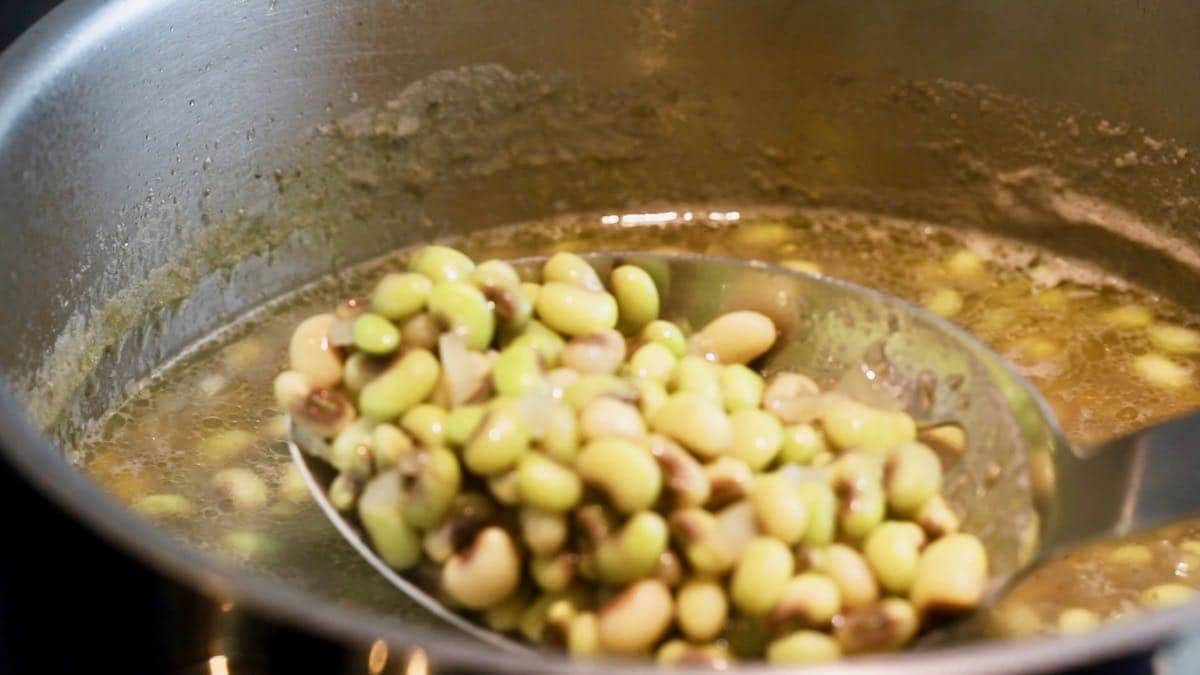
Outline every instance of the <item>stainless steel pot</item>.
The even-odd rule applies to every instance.
[[[74,0],[58,9],[0,57],[0,292],[6,316],[0,354],[0,436],[7,458],[70,513],[156,569],[210,597],[360,650],[379,640],[396,648],[423,647],[439,668],[523,672],[600,670],[547,657],[535,663],[496,653],[411,612],[384,614],[222,565],[126,512],[64,461],[62,447],[158,363],[249,308],[338,267],[431,236],[573,211],[619,211],[685,203],[820,205],[880,211],[1032,240],[1053,252],[1089,260],[1193,307],[1200,304],[1200,207],[1195,148],[1200,139],[1199,6],[1194,3],[826,2],[393,2]],[[1056,669],[1163,644],[1200,620],[1200,608],[1190,607],[1112,626],[1083,637],[965,647],[834,666],[836,672],[983,673]]]

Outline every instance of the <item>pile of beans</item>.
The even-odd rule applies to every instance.
[[[337,509],[356,514],[379,556],[397,570],[434,571],[440,598],[492,627],[581,656],[655,654],[660,661],[721,664],[740,657],[807,662],[902,648],[935,616],[970,610],[981,601],[988,573],[986,551],[976,536],[958,532],[958,517],[941,494],[942,468],[937,453],[918,441],[915,422],[902,411],[873,408],[819,387],[802,373],[783,371],[766,378],[750,366],[774,345],[778,332],[770,318],[754,311],[727,312],[689,337],[679,325],[660,319],[660,292],[650,272],[628,264],[612,269],[608,286],[583,258],[559,252],[544,263],[539,282],[525,280],[503,260],[476,264],[458,250],[430,245],[411,257],[408,271],[383,276],[368,300],[351,300],[299,324],[290,342],[290,368],[275,379],[275,397],[305,434],[326,440],[316,451],[339,472],[328,492]],[[962,447],[962,434],[949,433],[940,440]]]

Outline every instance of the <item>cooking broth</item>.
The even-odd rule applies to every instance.
[[[1200,406],[1200,345],[1190,341],[1200,317],[1101,271],[1049,256],[1030,247],[978,235],[958,235],[936,225],[830,211],[740,213],[680,210],[650,215],[582,217],[492,229],[450,243],[476,258],[525,256],[562,250],[627,249],[692,251],[770,260],[864,284],[921,303],[963,325],[1012,360],[1045,395],[1072,439],[1081,443],[1103,439]],[[297,322],[343,298],[363,294],[383,270],[397,266],[390,257],[328,279],[259,310],[165,366],[117,408],[93,425],[73,455],[76,462],[121,500],[137,508],[192,544],[328,596],[382,610],[422,616],[346,547],[313,504],[288,459],[281,416],[272,399],[271,379],[286,366],[288,338]],[[1024,634],[1056,630],[1063,608],[1080,608],[1101,618],[1132,611],[1145,588],[1171,580],[1192,586],[1194,564],[1177,560],[1188,531],[1174,544],[1148,547],[1158,564],[1139,567],[1100,564],[1101,554],[1085,560],[1069,557],[1030,576],[1001,608],[1018,619],[995,621],[999,633]],[[214,475],[232,468],[249,470],[249,488],[233,500],[214,484]]]

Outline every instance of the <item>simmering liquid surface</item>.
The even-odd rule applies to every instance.
[[[676,250],[771,260],[853,281],[921,303],[963,325],[1014,362],[1048,399],[1069,435],[1079,444],[1100,440],[1200,407],[1200,338],[1193,344],[1200,316],[1115,278],[1019,244],[975,235],[961,236],[932,225],[863,215],[821,211],[749,214],[678,211],[671,222],[613,216],[579,218],[491,229],[450,243],[477,259],[522,257],[564,250]],[[398,266],[404,251],[394,257],[346,272],[260,310],[166,366],[120,406],[94,424],[73,455],[78,464],[122,501],[142,510],[192,544],[329,597],[420,619],[424,617],[358,559],[316,508],[289,462],[280,413],[273,402],[271,379],[286,366],[288,339],[297,322],[342,298],[364,293],[383,270]],[[1070,629],[1089,622],[1078,613],[1061,621],[1063,609],[1076,608],[1104,617],[1130,614],[1158,601],[1160,595],[1182,596],[1182,589],[1145,596],[1146,588],[1166,583],[1200,587],[1200,528],[1185,525],[1160,532],[1116,555],[1117,543],[1073,554],[1033,574],[996,610],[996,631],[1019,635]],[[266,486],[266,492],[235,503],[212,483],[215,472],[235,467],[251,470]],[[178,495],[168,503],[150,495]]]

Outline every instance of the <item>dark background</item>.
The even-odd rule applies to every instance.
[[[124,674],[185,672],[206,673],[204,601],[112,549],[46,502],[0,460],[0,599],[0,673],[77,673],[117,671]],[[322,646],[289,631],[257,629],[246,638],[251,653],[243,655],[256,664],[247,669],[231,668],[232,672],[273,672],[312,673],[341,671],[344,665],[334,648]],[[59,2],[51,0],[0,0],[0,47],[4,47]],[[1073,675],[1151,675],[1155,672],[1148,657],[1136,657]],[[182,618],[195,613],[195,634],[183,635],[167,626],[179,626],[179,621],[162,621],[163,616]]]

